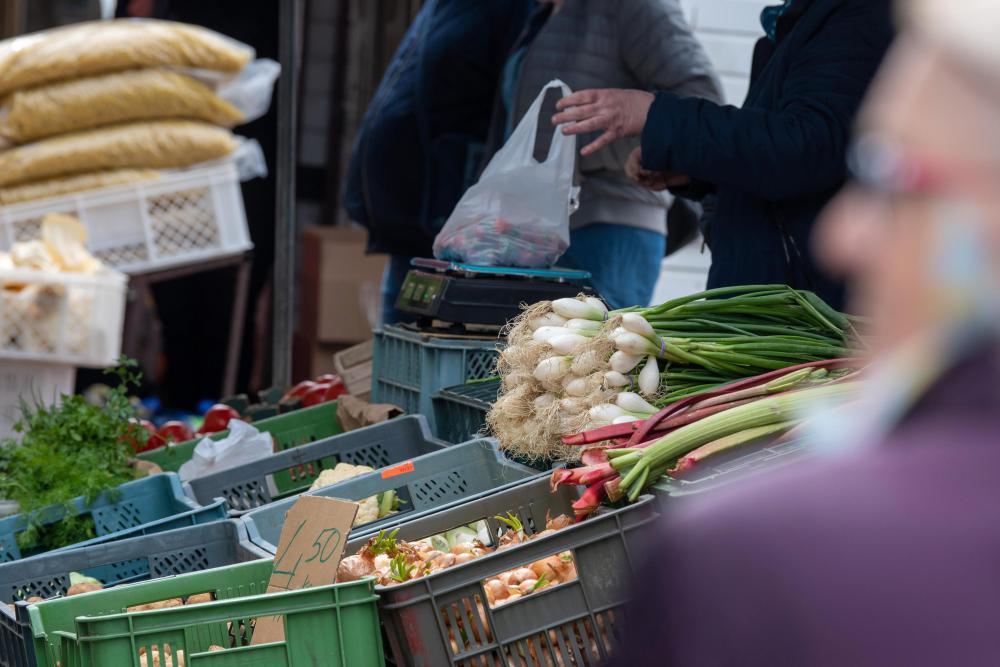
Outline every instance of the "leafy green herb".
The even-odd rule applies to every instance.
[[[127,441],[141,427],[128,421],[135,413],[128,397],[129,388],[138,385],[141,375],[135,371],[136,361],[122,357],[116,367],[105,372],[118,377],[119,384],[108,392],[103,406],[92,405],[79,395],[62,395],[57,406],[44,405],[39,397],[21,401],[20,416],[14,428],[21,436],[20,442],[11,439],[0,443],[0,496],[17,501],[27,522],[27,529],[18,535],[19,546],[36,550],[49,550],[91,538],[94,534],[92,521],[86,516],[71,517],[43,527],[37,511],[51,505],[62,505],[69,510],[69,501],[80,495],[89,504],[101,494],[134,477],[129,461],[131,450]]]
[[[396,542],[395,537],[399,530],[397,529],[387,534],[385,530],[381,530],[372,540],[370,551],[373,555],[396,553]]]
[[[403,554],[399,554],[390,561],[390,577],[394,580],[401,583],[409,580],[414,569],[414,566],[408,564]]]

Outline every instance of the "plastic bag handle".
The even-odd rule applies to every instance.
[[[530,133],[532,141],[521,143],[517,161],[523,164],[545,164],[552,160],[560,151],[564,142],[575,139],[564,134],[556,129],[553,134],[545,160],[540,162],[534,158],[534,148],[538,133],[539,117],[547,91],[554,88],[559,88],[564,97],[571,94],[571,90],[565,83],[558,79],[554,79],[543,87],[523,117],[530,123],[525,131]]]

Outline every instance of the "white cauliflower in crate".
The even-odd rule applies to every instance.
[[[341,462],[331,469],[323,470],[311,486],[310,490],[321,488],[359,476],[366,473],[373,472],[373,468],[362,465],[357,465]],[[377,496],[372,496],[357,501],[360,506],[353,525],[357,526],[378,520],[380,509]]]

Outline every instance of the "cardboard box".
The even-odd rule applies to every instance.
[[[353,344],[370,339],[378,316],[382,275],[386,261],[386,257],[365,255],[366,233],[363,229],[354,227],[309,226],[302,233],[299,332],[305,339],[319,343]]]

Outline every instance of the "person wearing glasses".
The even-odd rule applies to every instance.
[[[820,438],[811,448],[828,454],[704,497],[697,506],[675,507],[644,572],[616,665],[867,666],[1000,665],[997,618],[1000,506],[1000,380],[1000,110],[1000,4],[993,0],[968,0],[960,10],[939,0],[905,0],[900,3],[903,33],[891,52],[860,117],[860,139],[851,155],[852,181],[822,216],[817,231],[817,256],[830,270],[849,276],[853,307],[869,318],[866,338],[874,364],[867,369],[863,396],[844,413],[820,413],[814,418]]]
[[[585,157],[624,137],[641,136],[641,145],[632,152],[626,168],[631,178],[654,190],[670,189],[681,196],[706,200],[706,209],[715,211],[703,221],[703,231],[713,257],[707,286],[782,283],[813,290],[835,307],[843,306],[843,286],[819,269],[809,247],[817,215],[845,180],[844,160],[849,136],[859,104],[893,37],[890,0],[787,0],[781,5],[766,8],[761,15],[765,35],[755,47],[749,92],[741,109],[664,91],[654,93],[624,89],[582,90],[559,101],[553,121],[567,134],[599,134],[580,151]]]

